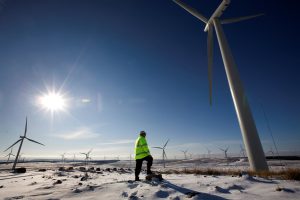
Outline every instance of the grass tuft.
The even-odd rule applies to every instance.
[[[245,173],[250,175],[251,176],[256,176],[266,178],[273,178],[291,180],[300,180],[300,169],[289,169],[278,171],[261,171],[257,172],[251,171],[244,172],[240,170],[225,170],[206,168],[208,169],[188,169],[186,168],[182,170],[170,170],[162,172],[164,174],[185,174],[206,175],[212,175],[216,176],[220,175],[235,176],[241,176]]]

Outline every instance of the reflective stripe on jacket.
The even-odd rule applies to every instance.
[[[135,144],[135,159],[138,160],[136,159],[141,159],[149,155],[150,155],[150,153],[147,142],[145,137],[141,136],[139,136],[136,141]]]

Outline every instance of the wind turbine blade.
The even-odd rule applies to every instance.
[[[210,24],[208,29],[207,46],[208,62],[208,72],[209,88],[209,100],[211,106],[212,104],[212,76],[213,60],[213,26],[211,25]]]
[[[164,148],[165,148],[169,141],[169,138],[163,147]]]
[[[261,13],[259,14],[258,14],[247,16],[240,17],[234,18],[225,19],[221,20],[221,24],[227,24],[234,23],[242,21],[251,19],[262,16],[263,15],[265,14]]]
[[[174,2],[184,9],[195,17],[197,18],[206,24],[208,21],[203,15],[193,8],[179,0],[173,0],[173,2]]]
[[[30,139],[26,137],[25,136],[26,139],[32,142],[45,146],[45,145],[34,140]]]
[[[26,117],[26,121],[25,126],[24,137],[26,137],[27,129],[27,115]]]
[[[162,147],[153,147],[151,148],[163,149]]]
[[[12,147],[16,144],[22,140],[23,139],[20,139],[18,140],[4,151],[4,152],[8,150],[8,149]]]

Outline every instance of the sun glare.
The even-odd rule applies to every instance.
[[[47,94],[46,94],[40,97],[39,100],[40,105],[45,109],[53,112],[54,111],[60,111],[65,109],[66,107],[66,101],[62,95],[58,93],[52,92]]]

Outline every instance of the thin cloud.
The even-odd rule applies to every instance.
[[[124,140],[119,140],[110,142],[98,143],[98,145],[112,145],[127,144],[131,144],[135,142],[135,140],[131,139],[122,139]]]
[[[79,128],[78,130],[70,132],[63,133],[55,135],[57,137],[67,140],[72,140],[85,139],[89,139],[98,137],[100,134],[92,132],[89,128],[85,128]]]

